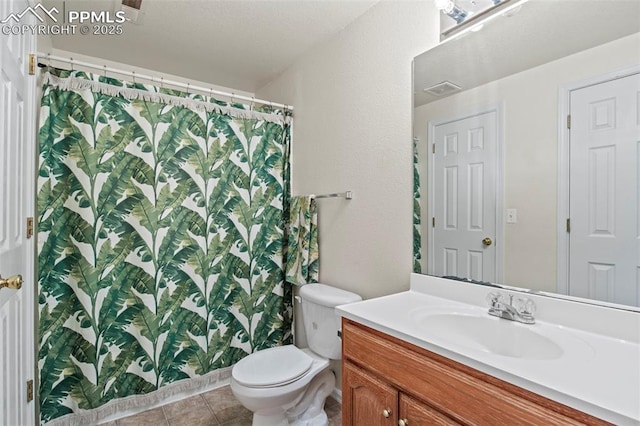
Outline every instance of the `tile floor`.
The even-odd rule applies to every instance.
[[[102,425],[106,426],[218,426],[250,426],[252,422],[252,413],[241,405],[234,397],[228,385],[202,394],[197,395],[131,416]],[[325,410],[329,418],[329,426],[336,426],[341,425],[341,404],[329,396],[325,405]]]

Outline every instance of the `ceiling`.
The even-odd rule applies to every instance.
[[[124,23],[122,35],[52,35],[53,47],[118,62],[249,92],[254,92],[276,77],[314,46],[332,37],[371,8],[378,0],[143,0],[138,24]],[[48,7],[55,6],[61,10],[108,11],[119,10],[120,0],[46,0],[42,3]]]

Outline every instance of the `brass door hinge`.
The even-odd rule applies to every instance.
[[[32,217],[28,217],[27,220],[27,224],[26,237],[29,238],[33,237],[34,231],[34,218]]]
[[[432,217],[432,227],[435,227],[435,217]]]
[[[435,154],[436,152],[436,147],[435,142],[432,146],[432,153]]]
[[[570,129],[571,129],[571,115],[567,115],[566,121],[567,123],[567,128]]]
[[[571,231],[570,219],[568,217],[566,220],[566,232],[568,233],[572,232]]]
[[[27,402],[31,402],[34,398],[34,384],[33,380],[28,380],[27,383],[26,394],[27,392],[26,398],[27,396]]]
[[[29,54],[29,75],[35,75],[36,61],[36,55],[34,54]]]

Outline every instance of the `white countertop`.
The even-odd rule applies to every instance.
[[[484,299],[494,288],[455,282],[438,278],[413,274],[410,291],[341,306],[336,309],[339,315],[464,364],[513,384],[618,425],[640,425],[640,314],[597,306],[530,295],[538,307],[535,324],[522,326],[559,343],[563,350],[563,355],[555,359],[529,359],[502,355],[457,343],[454,339],[442,337],[442,333],[432,330],[416,319],[416,312],[443,311],[473,311],[480,315],[487,315],[488,306]],[[560,309],[565,315],[558,315]],[[555,321],[546,321],[547,317]],[[511,293],[499,289],[503,293]]]

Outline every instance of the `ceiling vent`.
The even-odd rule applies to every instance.
[[[448,81],[444,81],[437,84],[427,88],[423,89],[423,91],[432,95],[439,97],[445,96],[461,90],[462,88],[455,84]]]

